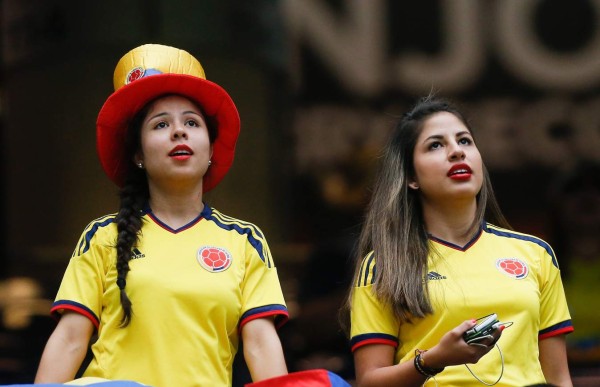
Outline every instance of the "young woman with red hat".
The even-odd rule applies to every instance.
[[[93,220],[84,230],[69,263],[52,309],[59,321],[44,350],[35,383],[66,382],[74,378],[86,355],[89,341],[95,333],[97,337],[91,348],[93,357],[82,376],[112,380],[131,380],[154,386],[232,385],[232,365],[240,340],[244,341],[244,355],[254,381],[286,374],[287,370],[276,329],[288,316],[277,274],[264,234],[257,226],[225,215],[203,203],[203,193],[218,185],[232,164],[240,123],[236,107],[227,93],[219,86],[205,79],[201,64],[187,52],[163,45],[144,45],[129,52],[119,61],[114,74],[115,91],[104,104],[97,119],[97,148],[102,166],[109,178],[121,188],[119,212]]]

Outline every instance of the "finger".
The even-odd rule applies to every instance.
[[[494,336],[490,335],[486,335],[469,340],[468,344],[474,346],[486,348],[489,348],[495,344],[495,340]]]
[[[466,320],[456,327],[455,326],[455,330],[459,331],[462,333],[472,328],[477,324],[477,320],[476,319],[472,319],[470,320]]]
[[[504,325],[499,325],[493,332],[492,337],[493,335],[493,341],[490,345],[494,345],[500,338],[505,327]]]

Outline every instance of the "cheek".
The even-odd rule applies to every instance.
[[[148,144],[150,140],[151,134],[146,131],[142,131],[140,135],[140,146],[142,149],[143,150],[148,147]]]
[[[437,163],[435,158],[425,157],[421,156],[414,159],[413,165],[414,175],[414,179],[418,181],[423,180],[428,178],[428,176],[432,175],[434,171],[437,171],[436,165]]]
[[[478,152],[474,155],[473,159],[473,163],[472,168],[476,169],[476,172],[481,175],[483,174],[483,161],[480,154]]]
[[[481,157],[478,153],[477,156],[473,157],[471,163],[471,168],[472,168],[474,172],[474,176],[476,177],[480,187],[481,188],[483,184],[484,177],[483,166],[483,162]]]
[[[142,134],[141,141],[141,152],[145,158],[150,158],[158,152],[161,142],[157,140],[157,136],[150,133],[145,133],[147,134]]]
[[[212,149],[212,145],[209,138],[207,131],[206,133],[201,133],[196,140],[196,142],[201,150],[205,152],[211,153]]]

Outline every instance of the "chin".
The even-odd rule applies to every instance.
[[[475,200],[480,190],[475,187],[462,187],[461,189],[455,190],[447,195],[452,196],[458,199],[471,199]]]

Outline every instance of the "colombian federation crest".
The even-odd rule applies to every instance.
[[[522,279],[526,278],[529,272],[529,268],[525,262],[519,259],[515,258],[501,258],[496,261],[496,266],[498,270],[507,275],[515,279]]]
[[[141,67],[136,67],[129,71],[129,72],[126,77],[125,83],[128,84],[143,77],[145,73],[145,69]]]
[[[197,260],[202,267],[206,270],[213,273],[221,272],[227,270],[231,266],[232,260],[231,254],[225,249],[220,247],[204,246],[198,249],[197,256]]]
[[[128,84],[139,79],[144,78],[148,76],[160,74],[162,74],[162,71],[156,69],[150,68],[152,69],[146,69],[142,67],[136,67],[131,70],[130,70],[125,79],[125,84]]]

